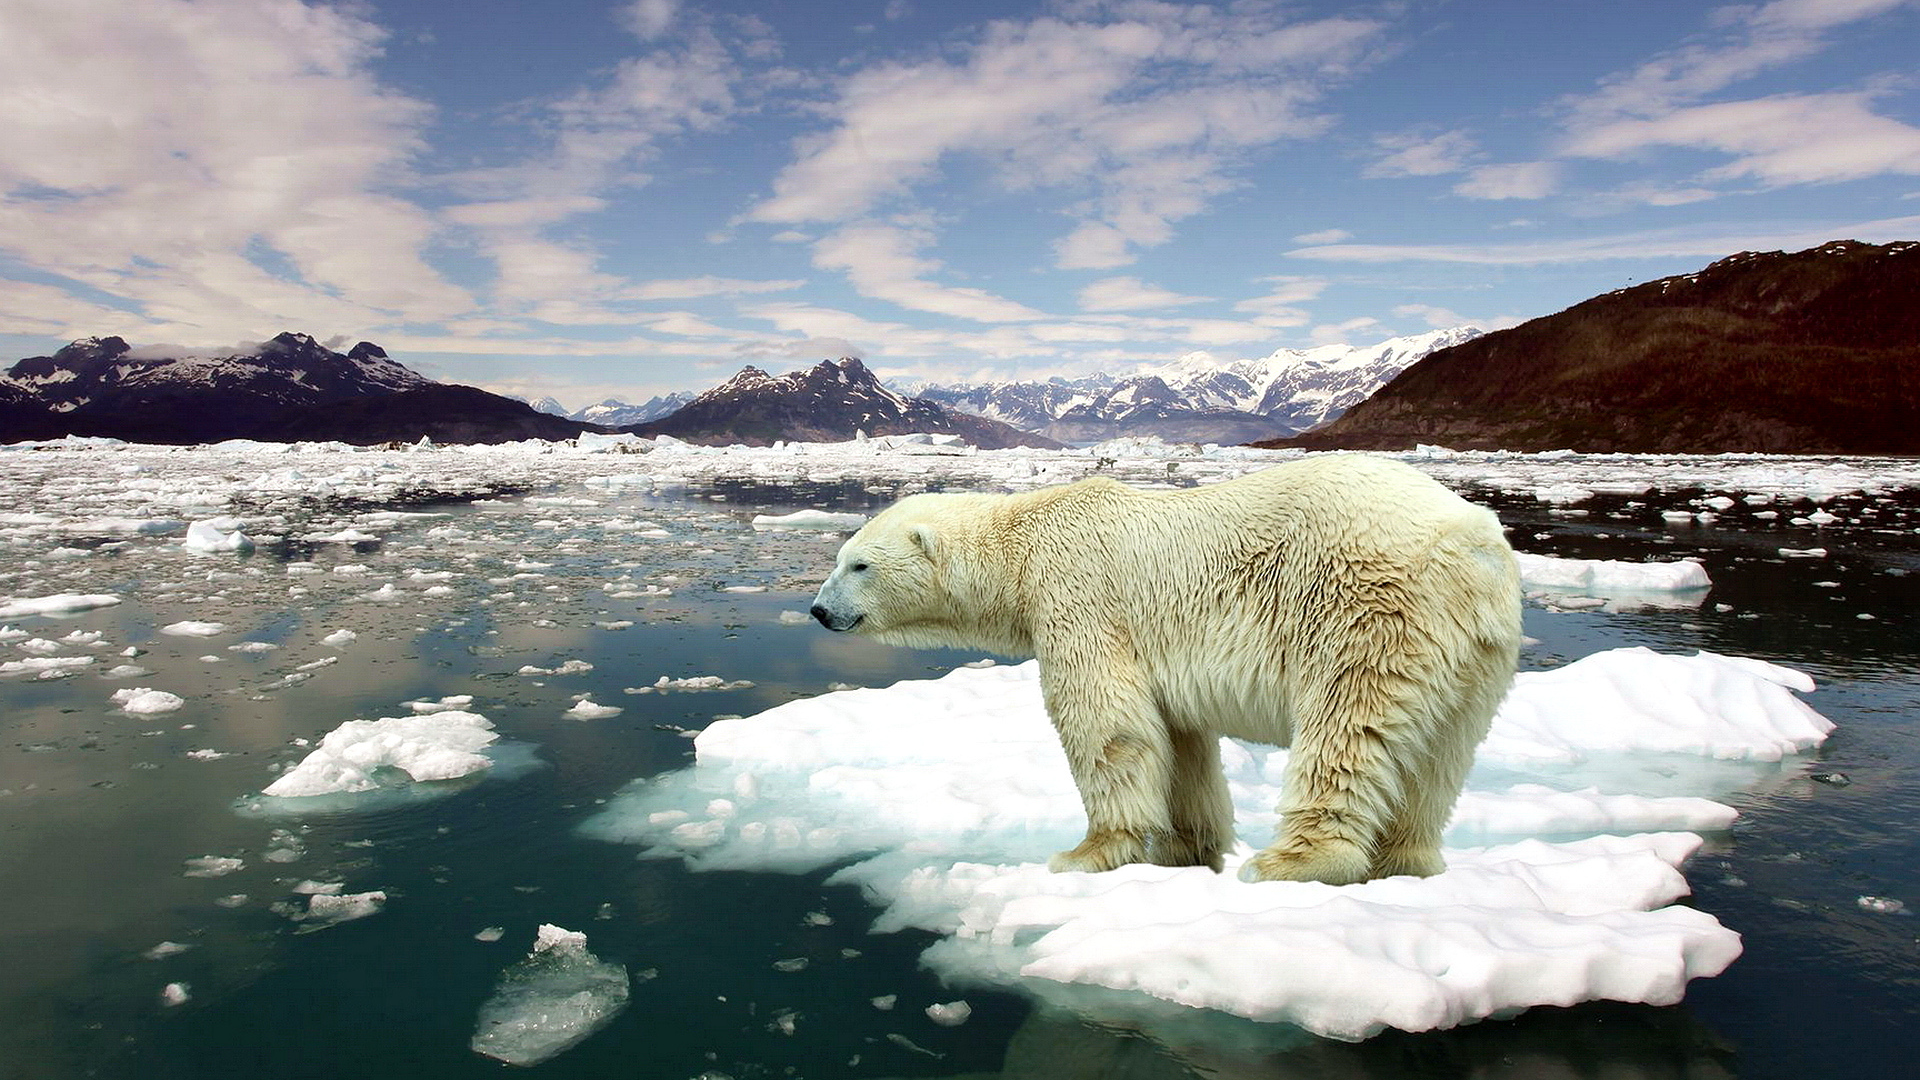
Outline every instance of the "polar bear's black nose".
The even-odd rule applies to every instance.
[[[816,604],[810,608],[810,615],[827,628],[832,629],[828,611],[822,605]]]

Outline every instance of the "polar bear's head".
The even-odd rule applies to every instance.
[[[834,569],[817,594],[810,613],[825,627],[836,632],[857,631],[896,644],[916,644],[933,622],[942,621],[951,609],[941,571],[944,551],[939,522],[942,506],[953,497],[918,495],[900,501],[870,521],[842,545]]]

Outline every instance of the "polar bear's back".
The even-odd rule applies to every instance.
[[[1363,454],[1313,456],[1210,486],[1171,492],[1142,492],[1105,480],[1062,488],[1033,530],[1028,590],[1038,602],[1041,636],[1122,650],[1151,671],[1163,702],[1174,711],[1210,714],[1211,723],[1247,737],[1285,742],[1284,733],[1262,728],[1290,714],[1301,673],[1327,673],[1326,657],[1386,648],[1418,667],[1422,654],[1457,655],[1511,649],[1518,636],[1518,573],[1496,517],[1405,464]],[[1265,691],[1248,693],[1250,679]]]

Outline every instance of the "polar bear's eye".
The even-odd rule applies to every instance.
[[[850,568],[853,572],[864,572],[869,569],[869,565],[863,561],[852,565]]]

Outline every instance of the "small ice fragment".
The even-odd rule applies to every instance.
[[[882,1011],[890,1011],[896,1006],[898,994],[888,994],[871,998],[870,1002],[875,1009]]]
[[[905,1036],[897,1033],[888,1033],[886,1037],[891,1042],[905,1049],[935,1058],[940,1058],[944,1055],[921,1046],[915,1043]]]
[[[785,973],[792,973],[802,971],[808,966],[809,960],[805,957],[797,957],[775,961],[772,966],[775,970]]]
[[[1811,780],[1832,786],[1839,787],[1849,786],[1852,782],[1847,774],[1840,772],[1822,772],[1808,773]]]
[[[184,1004],[191,998],[190,989],[190,984],[183,982],[171,982],[164,987],[161,994],[162,1006],[173,1007]]]
[[[158,960],[188,951],[194,947],[193,945],[180,943],[169,940],[165,940],[144,951],[142,955],[148,960]]]
[[[338,894],[318,893],[309,895],[309,903],[305,918],[310,929],[316,929],[377,914],[383,907],[388,895],[381,889],[355,894]]]
[[[782,610],[778,616],[778,621],[782,624],[792,625],[808,623],[813,621],[812,617],[804,612],[789,610]]]
[[[504,928],[499,926],[488,926],[479,931],[474,935],[474,939],[483,942],[497,942],[504,936]]]
[[[207,878],[223,876],[244,867],[244,860],[236,857],[204,856],[186,859],[183,864],[188,868],[182,874],[187,877]]]
[[[191,523],[181,546],[190,551],[205,553],[243,553],[253,551],[256,543],[240,529],[240,522],[231,518],[215,518]]]
[[[1857,898],[1857,905],[1866,911],[1882,914],[1899,914],[1904,911],[1905,905],[1903,901],[1893,898],[1867,895],[1863,895]]]
[[[224,624],[216,622],[189,620],[184,620],[161,627],[160,632],[167,635],[182,636],[211,637],[226,632],[227,628]]]
[[[355,631],[343,628],[330,633],[321,639],[323,643],[338,648],[354,642],[358,636]]]
[[[971,1016],[971,1005],[964,999],[946,1003],[935,1003],[926,1007],[925,1014],[935,1023],[944,1026],[958,1026],[965,1023]]]
[[[474,1051],[512,1065],[531,1066],[565,1051],[600,1029],[627,1006],[629,979],[622,965],[600,961],[586,948],[586,935],[550,925],[540,926],[533,952],[503,972],[492,996],[481,1006],[470,1045]]]
[[[142,687],[119,689],[112,694],[111,700],[125,712],[132,715],[151,715],[169,712],[179,709],[185,703],[181,697],[168,692]]]
[[[43,597],[31,598],[18,598],[0,602],[0,618],[11,618],[32,615],[63,614],[121,603],[120,597],[104,594],[83,594],[63,593]]]
[[[588,697],[583,697],[564,713],[566,717],[579,720],[592,720],[608,718],[619,715],[623,711],[621,707],[597,704]]]
[[[803,510],[784,515],[756,515],[750,522],[755,529],[814,529],[830,531],[853,531],[865,524],[868,519],[864,514],[831,512],[816,510]]]

